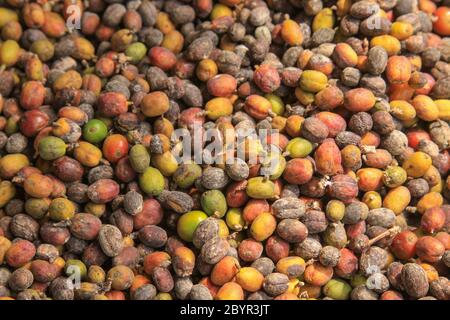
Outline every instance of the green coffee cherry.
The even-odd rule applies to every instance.
[[[162,154],[154,154],[151,158],[151,162],[154,167],[158,168],[159,171],[165,176],[172,176],[178,168],[178,164],[177,160],[171,151],[167,151]]]
[[[289,141],[289,142],[286,147],[287,152],[291,158],[303,158],[307,156],[312,152],[313,148],[313,144],[309,141],[305,139],[297,137]]]
[[[52,200],[49,207],[49,216],[52,220],[59,221],[67,220],[72,218],[75,214],[76,209],[74,203],[71,201],[67,199],[63,198],[57,198]]]
[[[35,219],[40,219],[44,217],[47,213],[49,208],[49,203],[47,199],[33,198],[29,198],[25,203],[25,212],[29,215]]]
[[[202,208],[209,216],[214,215],[218,217],[223,217],[227,210],[227,204],[226,199],[224,195],[221,191],[217,190],[208,190],[202,194],[201,199],[201,204]]]
[[[275,180],[279,178],[283,173],[286,166],[286,160],[281,154],[275,153],[270,153],[264,160],[264,161],[263,165],[261,169],[261,173],[265,176],[268,176],[270,180]]]
[[[285,105],[282,99],[278,96],[274,94],[270,93],[269,93],[265,95],[265,98],[271,103],[272,107],[272,112],[273,112],[279,116],[281,116],[284,114],[285,110]]]
[[[65,265],[64,269],[67,276],[69,277],[73,275],[75,276],[80,275],[81,279],[85,279],[87,275],[87,268],[85,264],[80,260],[76,259],[68,259],[65,264]]]
[[[130,164],[133,169],[134,170],[139,173],[143,173],[148,166],[149,168],[151,158],[149,153],[144,145],[138,144],[133,146],[130,150],[129,154],[129,158]]]
[[[91,119],[84,125],[83,130],[83,139],[91,143],[98,143],[104,140],[106,137],[108,133],[108,129],[106,125],[103,121],[96,119]]]
[[[328,219],[334,222],[336,222],[342,220],[344,216],[345,212],[345,205],[342,201],[333,199],[329,201],[326,207],[326,215]]]
[[[31,45],[30,52],[36,53],[41,61],[45,62],[51,59],[54,55],[54,44],[50,41],[47,39],[41,39],[36,41]]]
[[[323,287],[323,292],[326,296],[336,300],[348,300],[351,292],[352,288],[348,283],[343,280],[339,279],[332,279]]]
[[[19,55],[20,50],[20,46],[19,45],[16,41],[12,40],[5,40],[0,47],[0,64],[8,66],[12,66],[18,61],[20,54]]]
[[[249,178],[246,190],[247,195],[252,198],[257,199],[268,199],[272,198],[275,194],[275,184],[271,181],[267,179],[267,180],[262,177],[255,177],[250,179]]]
[[[198,225],[204,220],[208,218],[207,214],[202,211],[196,210],[185,213],[178,219],[177,226],[177,232],[180,238],[185,241],[192,242],[194,233]]]
[[[18,132],[19,128],[19,122],[15,117],[11,117],[7,119],[5,129],[4,127],[4,132],[9,136],[13,134],[14,133]]]
[[[242,210],[238,208],[231,208],[227,211],[226,216],[226,223],[229,228],[234,231],[239,231],[243,230],[246,225],[246,223],[242,215]]]
[[[164,177],[158,169],[151,167],[147,167],[143,173],[139,177],[139,185],[142,190],[146,193],[154,196],[158,196],[164,189]]]
[[[137,63],[141,61],[145,56],[147,52],[147,48],[146,48],[145,44],[144,44],[140,42],[135,42],[127,47],[125,51],[126,56],[130,58],[132,63]]]
[[[202,173],[202,169],[198,164],[192,163],[184,163],[186,164],[181,164],[177,169],[173,175],[173,179],[174,181],[180,188],[185,189],[190,187],[194,184],[195,180],[201,177]]]
[[[357,273],[352,276],[350,280],[350,283],[353,288],[355,288],[361,285],[365,285],[367,279],[361,274]]]
[[[394,188],[403,185],[407,178],[407,173],[402,167],[398,166],[389,166],[385,171],[383,175],[383,181],[386,186],[390,188]]]
[[[39,154],[42,159],[51,161],[65,155],[66,151],[66,146],[65,142],[61,139],[57,137],[52,136],[48,136],[41,139],[38,146]]]

